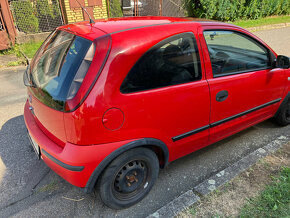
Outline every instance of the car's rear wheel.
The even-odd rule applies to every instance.
[[[128,151],[122,154],[112,161],[103,173],[99,181],[98,186],[100,196],[103,202],[109,207],[115,209],[119,209],[128,207],[138,202],[144,198],[149,192],[153,186],[158,176],[159,170],[159,163],[158,159],[156,155],[152,150],[144,148],[136,148]]]
[[[285,126],[289,124],[290,124],[290,98],[288,98],[286,103],[281,105],[281,108],[280,108],[278,113],[274,118],[277,123],[281,126]]]

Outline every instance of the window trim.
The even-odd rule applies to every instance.
[[[273,67],[271,64],[276,57],[268,47],[267,47],[262,43],[253,37],[249,35],[238,30],[232,29],[220,29],[212,28],[214,29],[208,28],[202,30],[202,34],[204,38],[207,50],[209,52],[208,45],[204,36],[204,32],[209,31],[221,31],[234,32],[245,37],[247,40],[248,38],[250,39],[254,42],[261,46],[262,48],[266,49],[269,63],[269,66],[267,67],[255,68],[247,70],[242,70],[234,72],[227,73],[223,73],[216,75],[214,74],[212,69],[211,69],[211,73],[213,77],[213,78],[217,78],[227,76],[242,74],[251,72],[264,70],[273,69]],[[212,68],[212,61],[210,61],[211,67]],[[209,56],[210,60],[211,60],[210,54]]]
[[[237,75],[241,74],[250,73],[252,72],[266,70],[271,69],[273,68],[269,66],[268,68],[255,68],[248,70],[244,70],[228,73],[224,73],[217,75],[213,75],[213,78],[217,78],[226,76]]]
[[[189,31],[188,32],[184,32],[173,35],[166,38],[160,41],[156,44],[149,48],[134,64],[130,69],[123,80],[119,88],[120,93],[124,94],[125,95],[143,92],[155,90],[163,88],[173,87],[174,86],[188,84],[193,82],[197,82],[202,80],[203,78],[203,74],[201,64],[201,55],[200,50],[198,47],[198,42],[194,33]],[[152,88],[147,89],[143,90],[134,91],[128,92],[123,92],[121,88],[125,81],[128,76],[133,69],[148,53],[152,52],[153,49],[159,48],[166,44],[170,42],[178,39],[182,37],[183,36],[190,36],[192,39],[195,47],[197,51],[199,63],[198,64],[198,69],[200,73],[200,77],[198,80],[181,83],[170,85]]]

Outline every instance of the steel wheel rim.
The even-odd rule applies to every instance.
[[[151,179],[151,170],[149,166],[149,164],[147,164],[145,160],[132,160],[121,166],[115,175],[112,183],[111,187],[113,194],[117,199],[122,200],[128,200],[142,196]]]

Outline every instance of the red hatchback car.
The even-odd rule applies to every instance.
[[[273,50],[253,34],[237,26],[219,22],[193,20],[181,18],[157,17],[137,17],[116,19],[100,20],[93,24],[83,22],[60,27],[51,33],[38,51],[24,75],[24,82],[28,89],[28,98],[24,111],[25,120],[31,142],[39,158],[58,174],[73,185],[84,188],[85,192],[91,192],[94,187],[98,187],[101,198],[105,204],[112,208],[118,209],[130,206],[141,200],[149,192],[158,176],[159,169],[176,159],[209,145],[246,128],[272,117],[281,125],[290,124],[290,80],[289,57],[277,56]]]

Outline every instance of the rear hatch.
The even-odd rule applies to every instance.
[[[30,108],[38,125],[47,136],[60,145],[64,145],[66,140],[65,129],[63,118],[64,113],[68,113],[77,108],[84,97],[86,92],[93,82],[92,78],[96,78],[97,69],[93,70],[89,70],[93,60],[96,55],[96,49],[97,43],[66,31],[56,30],[46,40],[36,54],[24,75],[24,81],[26,86],[28,86],[28,91]],[[84,80],[87,74],[90,74],[89,79]]]

